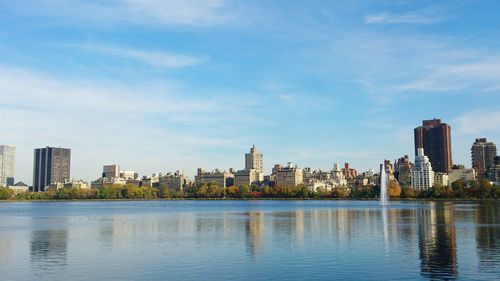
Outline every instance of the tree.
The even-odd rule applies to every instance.
[[[226,190],[226,196],[230,198],[235,198],[239,197],[239,191],[238,187],[233,185],[234,186],[227,187]]]
[[[10,189],[6,187],[0,187],[0,200],[8,200],[12,198],[14,194],[13,190]]]
[[[404,186],[403,188],[402,186],[400,197],[403,198],[413,198],[415,197],[415,193],[413,188],[410,186]]]
[[[490,198],[492,195],[492,187],[491,183],[487,180],[485,179],[483,179],[479,181],[478,188],[478,198]]]
[[[392,180],[388,182],[388,193],[391,199],[392,198],[399,198],[401,194],[401,188],[398,181],[396,180]]]
[[[333,189],[332,193],[333,197],[338,198],[347,198],[349,195],[348,189],[345,187],[337,187]]]

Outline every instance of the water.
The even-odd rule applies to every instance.
[[[0,202],[0,280],[260,280],[410,280],[429,279],[500,280],[500,204],[492,202],[452,202],[395,202],[383,208],[375,201],[151,201],[147,202]]]

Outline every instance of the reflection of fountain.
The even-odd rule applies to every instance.
[[[380,205],[385,206],[385,205],[389,205],[388,198],[388,175],[387,170],[384,163],[384,165],[381,165],[380,178]]]

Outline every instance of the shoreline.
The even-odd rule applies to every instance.
[[[155,199],[54,199],[32,200],[0,200],[0,203],[5,202],[114,202],[133,201],[137,202],[146,201],[379,201],[379,198],[368,198],[364,199],[352,198],[157,198]],[[461,198],[399,198],[401,199],[389,200],[389,202],[423,202],[427,201],[432,202],[470,202],[487,201],[500,202],[500,198],[469,199]]]

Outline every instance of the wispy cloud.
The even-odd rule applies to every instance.
[[[478,110],[464,113],[452,121],[456,125],[459,132],[465,134],[480,134],[496,132],[500,131],[500,108],[490,108],[488,109]]]
[[[150,65],[162,67],[177,68],[187,67],[197,65],[205,62],[207,59],[194,56],[164,52],[153,51],[124,48],[120,48],[100,45],[92,45],[88,44],[81,47],[84,49],[105,53],[111,55],[137,60]]]
[[[216,25],[230,21],[236,18],[227,10],[226,0],[148,0],[150,1],[136,0],[97,1],[75,0],[41,0],[29,1],[17,1],[3,4],[4,7],[27,14],[28,13],[49,17],[58,17],[68,19],[72,22],[81,22],[102,25],[103,23],[120,24],[159,25],[174,25],[199,26]]]
[[[370,14],[365,17],[365,23],[370,24],[433,24],[439,22],[443,20],[443,18],[420,13],[413,13],[395,14],[387,12],[381,12],[383,13]]]
[[[420,78],[415,80],[395,87],[396,90],[405,91],[440,92],[454,91],[472,88],[476,91],[483,92],[492,92],[500,90],[500,59],[491,58],[490,56],[485,55],[484,58],[479,58],[475,61],[464,63],[454,63],[438,65]]]
[[[208,90],[203,93],[197,92],[197,98],[192,98],[192,89],[163,82],[159,85],[150,85],[150,81],[144,81],[139,84],[131,82],[75,80],[65,80],[36,72],[13,68],[0,65],[0,88],[2,92],[0,122],[2,129],[10,133],[3,141],[14,144],[19,148],[18,166],[20,170],[18,177],[29,182],[33,148],[46,145],[69,146],[75,150],[74,157],[75,166],[73,176],[89,180],[98,175],[102,164],[111,161],[115,161],[143,173],[183,169],[190,173],[194,172],[196,165],[216,166],[221,162],[221,158],[204,159],[209,151],[245,148],[253,142],[237,129],[265,122],[254,118],[265,118],[267,111],[260,108],[258,117],[248,117],[254,115],[252,109],[259,103],[266,104],[255,95],[238,93],[238,99],[223,94],[212,96]],[[223,154],[217,157],[231,157],[231,155]],[[236,128],[230,127],[233,123],[238,124]],[[93,151],[90,156],[84,151]],[[223,162],[232,162],[226,158]]]

